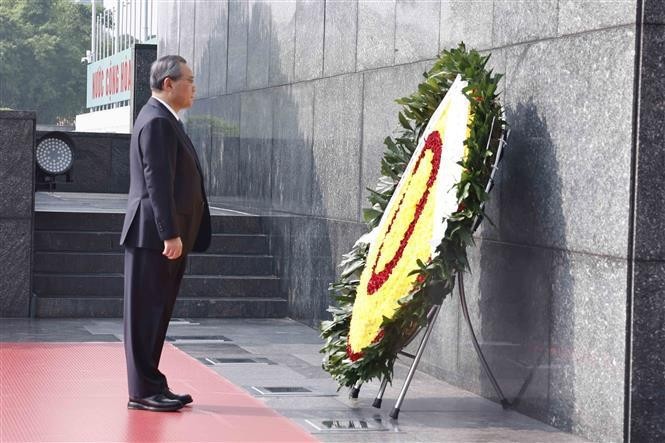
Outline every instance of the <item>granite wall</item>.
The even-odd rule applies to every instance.
[[[34,196],[34,173],[35,158],[34,153],[36,118],[35,112],[17,111],[0,111],[0,186],[2,198],[0,200],[0,263],[0,317],[29,317],[32,281],[31,277],[32,265]]]
[[[474,325],[503,389],[518,410],[567,431],[598,441],[657,441],[665,435],[662,418],[665,406],[663,366],[662,278],[665,219],[658,207],[662,200],[663,40],[664,6],[655,0],[597,2],[574,0],[509,1],[500,0],[432,1],[214,1],[164,1],[160,16],[158,55],[178,52],[192,63],[198,87],[196,103],[187,116],[189,128],[204,161],[208,191],[217,199],[274,211],[273,246],[278,253],[293,317],[313,325],[325,315],[327,283],[334,279],[336,263],[364,229],[360,216],[368,188],[376,185],[384,138],[397,126],[395,98],[411,93],[439,51],[463,41],[469,46],[492,54],[491,67],[506,74],[501,86],[512,133],[488,210],[494,226],[486,222],[478,232],[466,285]],[[432,374],[491,398],[496,397],[478,362],[455,297],[446,300],[422,367]]]

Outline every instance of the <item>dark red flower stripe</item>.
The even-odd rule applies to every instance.
[[[412,177],[417,171],[421,161],[428,150],[433,151],[432,165],[426,189],[417,204],[414,216],[400,242],[398,249],[392,258],[380,272],[376,273],[376,268],[379,263],[384,243],[380,244],[378,255],[372,269],[372,273],[367,288],[367,294],[371,295],[378,291],[389,278],[397,263],[399,262],[425,206],[429,196],[431,188],[435,182],[441,160],[442,144],[441,138],[438,131],[433,131],[426,140],[425,147],[422,151],[415,165]],[[404,198],[407,193],[405,190],[399,203],[397,209],[394,213],[383,240],[384,241],[390,231],[397,216],[401,209]],[[407,184],[407,190],[411,183],[411,178]]]
[[[346,354],[352,361],[356,361],[364,356],[362,351],[355,353],[353,352],[347,338]],[[373,338],[372,344],[379,342],[384,337],[385,333],[383,329],[382,328],[374,339]]]

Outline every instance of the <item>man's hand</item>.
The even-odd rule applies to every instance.
[[[181,256],[182,252],[182,242],[180,237],[175,237],[175,238],[164,240],[164,248],[163,255],[167,257],[168,259],[173,260],[177,259]]]

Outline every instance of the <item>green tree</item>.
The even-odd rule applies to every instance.
[[[36,110],[38,123],[73,123],[75,115],[85,111],[86,83],[86,65],[79,62],[90,45],[90,25],[91,9],[90,5],[74,3],[69,0],[0,0],[0,108],[7,107],[15,109]]]

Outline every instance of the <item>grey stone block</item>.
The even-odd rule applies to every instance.
[[[417,90],[417,85],[424,80],[422,73],[428,69],[428,62],[393,67],[364,73],[363,127],[362,154],[362,196],[361,207],[368,207],[369,203],[366,199],[369,193],[366,188],[375,189],[380,176],[381,162],[386,148],[383,142],[388,135],[392,136],[394,131],[398,128],[398,113],[402,106],[395,103],[396,99],[410,95]]]
[[[557,33],[558,11],[558,0],[543,0],[538,2],[516,1],[495,1],[493,16],[493,46],[498,47],[528,41],[539,40],[545,38],[555,37]]]
[[[289,313],[292,318],[303,321],[312,326],[316,326],[325,313],[330,301],[326,288],[321,279],[328,279],[334,272],[334,266],[330,262],[331,241],[325,220],[317,218],[293,218],[291,228],[293,235],[291,235],[289,258],[291,271],[288,277],[290,282],[289,301]]]
[[[323,73],[323,60],[324,28],[325,10],[326,4],[325,0],[298,0],[296,9],[295,54],[294,79],[297,81],[308,80],[321,77]]]
[[[635,236],[635,258],[642,260],[665,260],[665,239],[662,234],[665,230],[665,215],[662,209],[662,203],[665,196],[665,178],[662,167],[665,163],[665,154],[662,143],[665,132],[663,125],[665,118],[665,80],[662,74],[665,67],[665,25],[644,25],[642,37],[642,53],[639,104],[639,124],[637,166],[637,182]]]
[[[249,3],[249,18],[247,42],[247,89],[263,88],[269,85],[269,66],[271,43],[271,4],[257,0],[253,0]]]
[[[207,56],[203,58],[209,65],[209,85],[208,92],[210,96],[217,96],[226,92],[227,74],[227,63],[232,63],[228,58],[228,42],[230,38],[229,29],[229,6],[227,0],[211,2],[205,7],[210,17],[211,27],[210,33],[204,37],[207,39]]]
[[[271,25],[269,60],[269,81],[270,85],[279,85],[293,82],[294,74],[295,40],[296,12],[296,0],[287,0],[271,5],[272,18]]]
[[[0,240],[4,246],[0,250],[0,279],[3,283],[0,288],[0,317],[27,317],[29,313],[29,302],[31,295],[31,267],[32,245],[32,218],[25,219],[0,219]]]
[[[478,49],[492,48],[493,8],[491,2],[480,0],[470,0],[466,1],[441,1],[440,28],[440,51],[456,47],[462,40],[469,48]]]
[[[502,166],[504,170],[501,193],[501,239],[523,244],[541,245],[620,257],[626,256],[628,224],[632,91],[624,85],[632,84],[634,33],[632,29],[618,28],[577,37],[512,48],[506,52],[507,80],[507,116],[512,132]],[[607,96],[607,90],[616,92]]]
[[[194,50],[192,58],[188,62],[193,71],[196,89],[196,97],[200,99],[209,96],[210,69],[209,57],[210,59],[210,37],[212,30],[212,15],[209,9],[210,3],[203,0],[196,0],[195,2],[194,45]]]
[[[157,59],[157,51],[154,45],[144,44],[134,44],[134,62],[133,71],[134,79],[131,103],[132,126],[142,108],[151,96],[152,92],[150,88],[150,70],[152,63]]]
[[[363,82],[362,74],[349,74],[315,82],[314,141],[313,154],[312,205],[314,214],[354,221],[359,220],[360,147],[361,143],[362,94]]]
[[[643,3],[643,17],[644,23],[649,24],[665,24],[665,5],[662,1],[658,0],[645,0]]]
[[[634,292],[632,298],[632,325],[631,381],[630,404],[631,421],[630,434],[631,441],[662,441],[665,435],[665,392],[662,387],[665,383],[665,361],[662,350],[665,346],[665,328],[662,321],[663,302],[662,295],[665,291],[665,262],[644,262],[638,261],[634,267]]]
[[[30,113],[6,111],[0,111],[0,129],[2,133],[0,140],[0,184],[3,196],[0,200],[0,217],[10,217],[31,218],[34,205],[33,201],[35,164],[34,148],[35,144],[35,126],[34,113]]]
[[[600,441],[623,441],[623,431],[626,311],[627,265],[625,261],[565,252],[560,252],[557,257],[552,274],[553,281],[551,348],[549,424],[585,437]]]
[[[312,192],[312,138],[314,102],[314,83],[308,82],[279,88],[275,91],[273,104],[273,152],[271,182],[273,208],[280,210],[301,213],[311,212]]]
[[[109,192],[116,193],[128,193],[130,177],[129,176],[129,139],[121,139],[113,138],[111,142],[111,188]]]
[[[381,2],[358,2],[358,11],[357,52],[356,70],[363,70],[392,65],[395,60],[395,0],[388,0]]]
[[[184,119],[186,123],[186,130],[196,150],[201,167],[205,185],[209,184],[211,180],[210,175],[217,173],[211,169],[211,129],[213,118],[210,111],[211,100],[197,100],[192,107],[187,113]]]
[[[212,118],[210,168],[213,173],[209,175],[207,185],[209,194],[215,196],[235,196],[239,194],[239,187],[240,177],[242,173],[239,169],[240,129],[240,94],[235,94],[218,97],[211,100],[211,112]]]
[[[191,66],[194,66],[195,36],[196,32],[195,28],[196,10],[197,5],[196,1],[183,1],[178,2],[179,12],[179,27],[178,31],[179,39],[179,50],[178,54],[186,59]]]
[[[356,67],[357,37],[358,4],[357,0],[353,0],[350,2],[339,1],[326,1],[325,6],[324,58],[324,76],[330,76],[342,73],[354,72]]]
[[[559,0],[558,34],[563,35],[611,27],[636,23],[636,1],[592,2],[580,0]]]
[[[76,144],[73,149],[73,156],[74,158],[71,173],[71,177],[79,192],[109,192],[109,187],[112,176],[112,137],[102,136],[100,137],[91,136],[87,137],[81,137],[76,140]]]
[[[229,92],[241,91],[245,89],[247,83],[248,31],[250,16],[250,6],[248,2],[240,1],[231,1],[229,4],[229,17],[228,21],[229,25],[228,40],[228,61],[227,68],[228,70],[226,90]]]
[[[439,30],[440,6],[438,2],[424,2],[416,0],[397,0],[395,14],[396,23],[395,32],[395,64],[399,64],[435,58],[439,51]]]
[[[157,56],[160,57],[179,53],[179,2],[172,0],[164,0],[159,3],[158,18],[158,28],[160,31],[158,37],[158,50]]]
[[[272,101],[273,89],[263,89],[241,94],[240,147],[238,159],[239,179],[238,190],[241,196],[262,205],[270,205],[270,183],[272,156]]]

